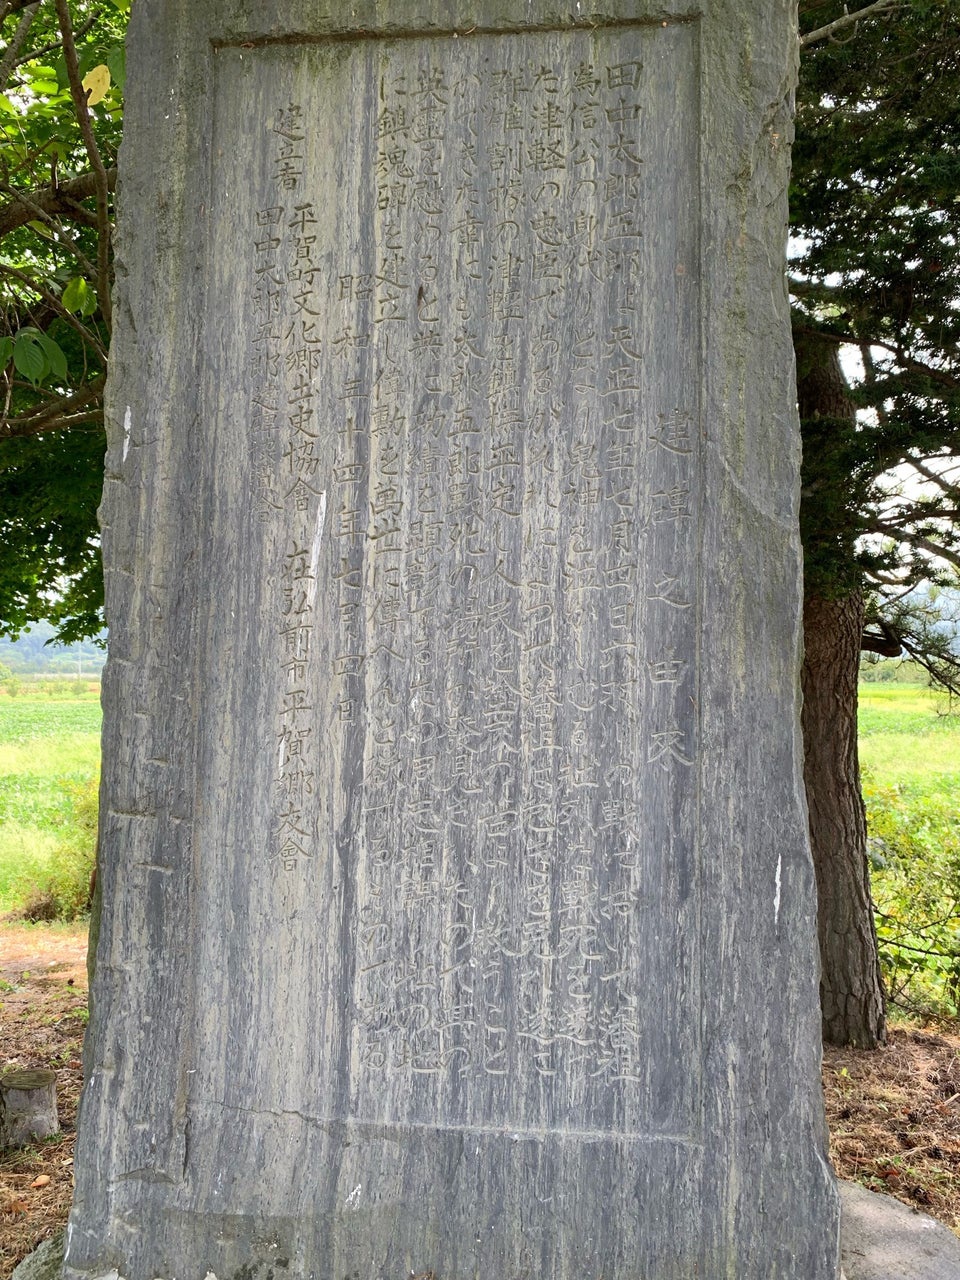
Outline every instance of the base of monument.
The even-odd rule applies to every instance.
[[[843,1269],[840,1280],[960,1280],[960,1241],[943,1225],[926,1215],[910,1209],[891,1197],[872,1193],[856,1184],[840,1182],[842,1208],[841,1229]],[[22,1261],[14,1271],[11,1280],[54,1280],[59,1276],[64,1250],[64,1233],[58,1233]]]
[[[791,1177],[757,1187],[766,1203],[738,1205],[735,1231],[720,1231],[725,1220],[714,1200],[720,1180],[705,1146],[691,1137],[668,1134],[541,1131],[314,1120],[295,1113],[242,1113],[213,1103],[194,1106],[192,1132],[207,1136],[191,1142],[189,1158],[176,1170],[170,1160],[150,1166],[137,1155],[112,1160],[120,1175],[105,1183],[96,1203],[76,1202],[64,1280],[95,1280],[111,1270],[136,1280],[214,1274],[222,1280],[403,1280],[410,1275],[448,1280],[483,1277],[513,1280],[711,1280],[734,1274],[741,1280],[772,1280],[792,1274],[807,1280],[835,1280],[834,1236],[824,1224],[834,1208],[834,1191],[826,1177],[814,1188],[819,1167],[805,1169],[806,1183]],[[248,1172],[259,1171],[253,1195]]]

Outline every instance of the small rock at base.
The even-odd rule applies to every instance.
[[[11,1280],[59,1280],[65,1252],[64,1232],[60,1231],[42,1243],[29,1255],[20,1262],[12,1273]]]

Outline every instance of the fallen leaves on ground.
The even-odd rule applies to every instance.
[[[825,1048],[823,1077],[832,1160],[839,1175],[895,1197],[938,1218],[960,1234],[960,1038],[944,1030],[905,1025],[892,1028],[888,1045],[874,1051]]]
[[[0,924],[0,1071],[43,1068],[57,1072],[57,1102],[61,1132],[36,1145],[0,1153],[0,1278],[8,1278],[18,1262],[65,1224],[73,1189],[72,1168],[77,1104],[81,1085],[80,1053],[86,1020],[87,986],[85,964],[86,938],[81,930],[44,929]]]

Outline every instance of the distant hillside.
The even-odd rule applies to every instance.
[[[34,625],[16,641],[0,637],[0,668],[5,667],[16,675],[38,674],[98,676],[105,661],[105,650],[93,641],[80,642],[67,646],[50,643],[55,633],[51,625],[43,622]]]

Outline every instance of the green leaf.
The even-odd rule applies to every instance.
[[[81,77],[83,77],[95,66],[101,61],[101,56],[99,47],[93,44],[89,44],[78,51],[78,64]]]
[[[14,342],[12,355],[15,367],[24,376],[37,386],[48,366],[43,350],[38,342],[35,330],[23,329],[18,334]]]
[[[38,341],[43,350],[49,369],[55,378],[62,380],[66,380],[68,376],[68,368],[66,356],[58,344],[47,335],[41,333],[38,337]]]
[[[39,220],[31,220],[28,225],[39,234],[48,239],[55,239],[54,235],[50,228],[43,222]]]
[[[84,296],[84,300],[81,309],[81,317],[86,318],[92,316],[97,309],[99,304],[97,295],[92,286],[88,285]]]
[[[0,367],[5,367],[12,356],[14,341],[12,337],[7,336],[0,339]]]
[[[69,88],[69,75],[67,70],[65,57],[61,54],[55,59],[54,68],[59,87],[63,90]]]
[[[125,46],[117,45],[106,54],[106,62],[113,80],[122,91],[125,85]]]
[[[14,116],[18,116],[19,114],[16,107],[9,101],[5,94],[0,94],[0,110]]]
[[[86,280],[82,277],[74,277],[65,287],[61,296],[61,302],[65,309],[71,312],[82,312],[85,303],[90,290]]]

